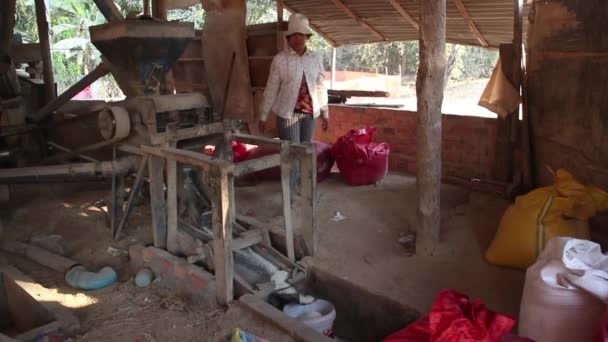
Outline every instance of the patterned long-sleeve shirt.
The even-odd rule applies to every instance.
[[[290,118],[295,109],[303,76],[304,76],[308,87],[309,93],[312,99],[313,116],[317,117],[322,114],[324,118],[328,118],[328,110],[327,112],[328,99],[327,90],[324,84],[324,68],[320,56],[316,53],[308,50],[301,56],[296,53],[293,49],[289,48],[275,56],[272,63],[269,76],[264,94],[261,110],[261,120],[265,122],[271,111],[283,118]]]

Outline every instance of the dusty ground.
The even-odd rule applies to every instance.
[[[396,240],[415,230],[415,178],[391,174],[377,186],[350,187],[342,183],[338,174],[333,175],[319,186],[318,220],[321,237],[320,252],[314,264],[360,284],[367,289],[384,294],[423,312],[429,309],[439,290],[443,288],[456,289],[476,298],[481,298],[495,311],[517,316],[523,281],[523,272],[498,268],[487,264],[481,256],[507,203],[487,196],[473,195],[458,187],[444,186],[442,190],[442,242],[435,256],[426,258],[414,256]],[[223,312],[215,307],[195,307],[154,286],[144,290],[135,287],[127,266],[127,257],[109,255],[106,250],[110,246],[123,250],[135,242],[151,242],[149,210],[145,205],[136,208],[125,231],[126,237],[119,241],[111,240],[104,213],[90,205],[107,195],[108,186],[75,185],[65,186],[43,185],[19,187],[13,200],[0,208],[0,216],[5,224],[3,238],[25,241],[36,234],[60,234],[67,240],[72,257],[93,270],[106,265],[113,266],[119,274],[119,282],[108,289],[83,293],[66,287],[61,275],[26,260],[0,253],[0,264],[12,264],[46,287],[57,290],[53,299],[71,308],[81,321],[82,331],[76,341],[208,341],[217,331]],[[254,212],[259,219],[279,223],[282,218],[280,188],[278,182],[267,182],[253,186],[237,188],[237,208],[240,213]],[[337,211],[347,217],[339,222],[330,221]]]
[[[415,231],[416,213],[416,193],[415,178],[392,173],[377,186],[349,187],[342,182],[337,173],[330,178],[319,185],[318,226],[321,235],[319,255],[315,257],[315,264],[362,285],[370,290],[387,295],[422,312],[429,310],[438,292],[444,288],[459,290],[473,297],[483,299],[489,307],[497,311],[517,316],[524,278],[524,272],[496,267],[488,264],[482,259],[482,254],[493,235],[503,211],[509,205],[505,201],[478,194],[469,195],[467,191],[459,187],[444,185],[442,189],[442,228],[441,243],[434,257],[416,257],[398,242],[399,238]],[[259,218],[280,224],[282,218],[280,190],[279,184],[270,182],[247,188],[238,188],[237,207],[245,211],[254,211]],[[338,222],[331,221],[337,211],[346,216],[345,220]]]
[[[145,289],[136,288],[129,270],[127,256],[115,256],[106,252],[109,246],[123,251],[136,242],[151,243],[149,210],[148,206],[139,206],[134,212],[125,231],[127,237],[119,241],[113,240],[105,223],[105,214],[91,205],[108,194],[108,186],[96,185],[41,185],[19,187],[10,203],[2,206],[0,213],[4,226],[3,238],[28,241],[31,236],[42,234],[59,234],[66,239],[71,258],[85,265],[89,270],[96,270],[104,266],[111,266],[118,272],[119,280],[116,284],[101,290],[84,292],[72,289],[64,282],[63,275],[27,260],[0,252],[0,265],[7,264],[13,265],[50,290],[41,296],[40,300],[55,301],[71,309],[80,320],[82,332],[74,339],[79,342],[90,341],[122,341],[127,342],[176,341],[206,341],[206,337],[214,335],[224,311],[214,307],[196,307],[185,302],[153,284]]]

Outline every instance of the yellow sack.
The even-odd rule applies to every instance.
[[[566,170],[561,169],[556,172],[553,186],[536,189],[525,195],[516,198],[515,204],[510,206],[503,215],[494,239],[485,253],[486,259],[493,264],[525,269],[534,263],[538,255],[550,239],[557,236],[574,237],[582,239],[589,239],[589,229],[587,220],[598,212],[608,209],[608,193],[594,186],[586,186],[580,183]]]

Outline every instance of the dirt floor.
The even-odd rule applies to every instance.
[[[523,272],[491,266],[483,260],[482,253],[492,236],[502,213],[508,203],[485,195],[471,194],[461,188],[447,185],[442,188],[442,241],[434,257],[418,257],[398,242],[399,238],[415,231],[416,209],[415,178],[393,173],[376,186],[350,187],[341,182],[338,174],[334,174],[319,185],[318,228],[321,235],[320,251],[314,260],[315,265],[355,282],[367,289],[386,295],[423,313],[429,310],[438,292],[444,288],[459,290],[473,297],[483,299],[492,310],[517,316],[524,277]],[[0,252],[0,265],[12,264],[50,290],[45,296],[70,308],[80,320],[82,331],[74,341],[208,341],[219,329],[224,311],[218,308],[194,306],[153,285],[145,289],[135,287],[126,256],[108,254],[108,246],[124,251],[133,243],[151,243],[149,209],[147,205],[137,206],[125,231],[126,237],[118,241],[112,239],[106,224],[106,215],[92,204],[108,195],[108,185],[38,185],[16,187],[12,201],[0,207],[0,217],[4,224],[2,238],[26,241],[33,236],[43,234],[60,234],[67,241],[71,257],[94,271],[105,265],[114,267],[119,275],[119,282],[107,289],[86,292],[73,290],[66,285],[62,275],[21,258]],[[280,186],[278,182],[264,182],[257,185],[237,188],[237,212],[255,215],[260,220],[279,225],[282,220]],[[331,221],[338,210],[347,219],[337,222]]]

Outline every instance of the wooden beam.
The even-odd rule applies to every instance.
[[[325,40],[333,47],[337,46],[337,43],[332,39],[328,36],[323,33],[314,23],[310,22],[309,21],[309,26],[320,36]],[[296,11],[295,11],[291,8],[285,4],[284,3],[284,8],[290,12],[291,14],[296,13],[298,12]]]
[[[462,0],[452,0],[458,9],[468,26],[471,31],[483,47],[488,47],[489,45],[487,41],[483,35],[482,35],[477,26],[471,17]]]
[[[85,88],[101,77],[110,72],[105,62],[102,62],[90,73],[84,77],[65,91],[62,94],[52,101],[48,103],[36,113],[32,115],[31,119],[35,121],[40,121],[67,102]]]
[[[228,173],[234,172],[234,164],[200,153],[169,147],[165,147],[161,148],[141,145],[141,149],[146,153],[171,160],[174,160],[184,164],[191,165],[201,168],[206,171],[209,172],[215,169],[221,169]]]
[[[55,99],[56,94],[52,58],[50,47],[49,26],[47,16],[46,6],[44,0],[35,0],[37,25],[38,29],[43,68],[43,75],[45,94],[45,103],[48,103]]]
[[[236,178],[237,177],[254,172],[274,167],[281,165],[281,155],[277,153],[262,157],[245,161],[235,164],[235,170],[234,174]]]
[[[232,245],[232,223],[234,219],[231,214],[231,207],[230,192],[234,190],[234,180],[233,176],[224,172],[219,172],[215,171],[211,176],[216,180],[212,190],[213,194],[212,207],[213,243],[214,264],[216,284],[216,294],[219,305],[228,305],[233,299],[233,283],[234,275]]]
[[[133,185],[130,190],[126,206],[124,212],[116,229],[113,233],[114,239],[118,239],[122,230],[127,223],[133,207],[135,199],[135,196],[139,193],[144,181],[144,176],[148,163],[149,156],[147,155],[141,159],[139,167],[134,184]]]
[[[372,32],[375,36],[382,40],[387,41],[388,41],[388,38],[387,38],[382,34],[374,28],[368,24],[365,20],[357,15],[351,10],[340,0],[332,0],[332,2],[350,17],[354,20],[358,22],[361,26],[366,28]]]
[[[441,135],[441,110],[443,99],[445,81],[446,61],[445,51],[446,37],[446,0],[425,0],[420,2],[421,6],[420,37],[420,60],[416,86],[417,92],[417,147],[416,151],[417,169],[417,223],[416,254],[424,256],[431,256],[439,239],[441,218],[440,213],[441,159]]]
[[[176,131],[174,136],[170,137],[177,141],[185,140],[214,134],[218,134],[223,133],[224,130],[223,125],[220,121],[216,123],[206,124],[193,127],[180,129]],[[151,143],[155,145],[159,145],[163,144],[167,141],[168,137],[166,132],[152,135],[151,139]]]
[[[116,6],[113,0],[93,0],[100,11],[105,18],[109,22],[116,21],[124,19],[124,18]]]
[[[397,0],[388,0],[389,2],[407,22],[409,22],[418,32],[419,28],[419,24],[411,14],[401,6]]]

